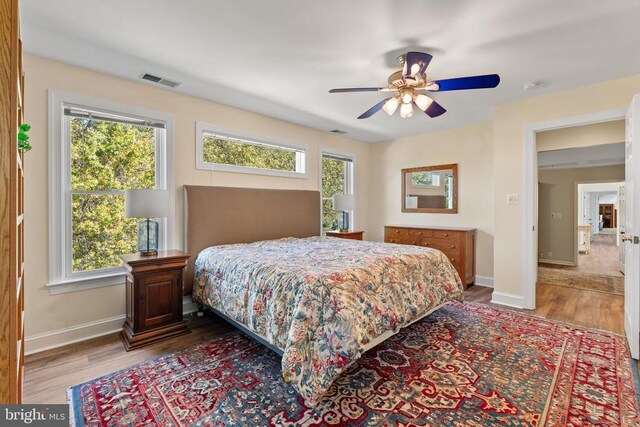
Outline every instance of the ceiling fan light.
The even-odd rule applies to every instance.
[[[398,97],[392,97],[384,103],[382,109],[389,115],[393,115],[400,103],[400,101]]]
[[[410,118],[413,114],[413,108],[411,103],[403,103],[400,108],[400,116],[403,118]]]
[[[432,99],[427,96],[423,94],[419,94],[415,96],[414,101],[417,106],[423,111],[427,111],[425,110],[430,106],[433,101]]]
[[[419,72],[421,68],[421,64],[417,63],[413,63],[411,67],[411,71],[410,75],[415,76]]]
[[[407,92],[405,92],[402,96],[402,101],[404,104],[408,104],[412,102],[413,98],[411,93]]]

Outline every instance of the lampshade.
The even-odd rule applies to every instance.
[[[333,196],[333,209],[340,211],[350,211],[355,209],[355,201],[356,203],[355,195],[351,194],[340,194]]]
[[[402,118],[410,118],[413,114],[413,108],[411,103],[403,103],[400,108],[400,114]]]
[[[131,218],[154,218],[167,217],[169,213],[169,192],[166,190],[125,190],[125,216]]]

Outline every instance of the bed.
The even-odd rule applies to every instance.
[[[228,230],[249,226],[219,206],[225,206],[223,193],[234,194],[240,189],[215,190],[223,187],[185,187],[187,250],[193,254],[186,283],[193,285],[192,293],[195,300],[209,308],[282,355],[282,370],[284,379],[292,384],[310,405],[315,405],[337,377],[365,351],[412,323],[427,315],[448,301],[462,298],[462,282],[445,255],[436,250],[413,246],[350,240],[319,236],[319,193],[288,190],[267,190],[241,189],[244,196],[253,196],[251,201],[241,202],[246,209],[256,203],[253,216],[288,216],[279,232],[255,230],[254,236],[246,235],[239,244],[231,237],[222,239],[210,230],[224,228],[224,233],[232,235]],[[296,199],[311,202],[308,214],[311,219],[284,212],[283,206],[294,207]],[[255,192],[270,192],[267,197],[254,200]],[[188,242],[195,234],[199,243]],[[216,213],[204,214],[208,209],[213,209]],[[283,205],[283,197],[291,203]],[[217,218],[215,224],[210,223],[212,217]]]

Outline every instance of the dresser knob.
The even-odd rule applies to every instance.
[[[414,245],[418,242],[415,241],[413,241],[412,244]]]
[[[445,232],[444,237],[448,237],[450,236],[446,233]]]
[[[395,230],[395,233],[399,233],[401,231],[399,230]]]
[[[455,258],[451,258],[451,260],[450,258],[451,262],[455,262]]]
[[[451,248],[454,249],[457,247],[455,245],[451,245]]]

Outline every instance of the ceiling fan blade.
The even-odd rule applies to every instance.
[[[381,91],[388,88],[378,87],[367,87],[365,88],[341,88],[333,89],[329,90],[329,93],[338,93],[357,92],[374,92]]]
[[[489,74],[491,75],[486,75],[465,77],[439,80],[432,82],[438,85],[438,89],[430,91],[436,91],[440,92],[444,91],[463,90],[472,89],[495,88],[500,82],[500,77],[496,74]]]
[[[432,101],[428,108],[424,110],[425,114],[426,114],[432,118],[438,117],[446,112],[446,109],[439,104],[435,101]]]
[[[432,56],[426,53],[420,52],[407,52],[405,60],[405,64],[403,68],[403,79],[415,74],[421,76],[423,75],[432,58]],[[412,73],[411,71],[416,63],[420,67],[416,73]]]
[[[390,97],[383,100],[372,107],[359,116],[358,119],[365,119],[370,117],[374,114],[381,110],[384,105],[391,97]]]

